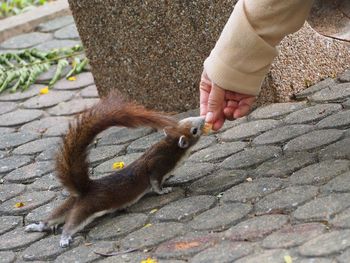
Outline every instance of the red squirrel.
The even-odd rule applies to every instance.
[[[40,232],[50,230],[54,226],[65,222],[60,241],[60,247],[68,247],[72,240],[72,236],[96,218],[108,213],[125,208],[135,203],[148,192],[153,191],[161,195],[169,192],[172,188],[162,188],[163,183],[190,147],[197,142],[204,129],[205,122],[203,117],[193,117],[184,119],[179,122],[162,113],[146,109],[141,106],[126,102],[115,95],[110,95],[77,117],[74,123],[71,123],[60,150],[56,158],[56,164],[57,178],[69,192],[70,196],[62,205],[55,209],[47,219],[37,224],[30,224],[24,229],[28,232],[36,231]],[[111,126],[123,126],[132,128],[143,126],[148,126],[159,129],[164,127],[165,137],[157,143],[152,146],[138,159],[126,167],[107,176],[93,180],[89,178],[87,157],[88,153],[87,148],[94,139],[96,135]]]

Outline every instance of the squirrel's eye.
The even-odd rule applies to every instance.
[[[194,136],[195,135],[198,133],[198,128],[194,127],[191,128],[191,132]]]

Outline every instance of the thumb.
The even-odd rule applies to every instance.
[[[208,102],[208,106],[206,118],[206,122],[210,123],[214,123],[219,119],[222,114],[222,110],[225,96],[225,90],[215,85],[212,85],[212,88],[209,95]]]

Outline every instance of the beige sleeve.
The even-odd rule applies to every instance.
[[[296,31],[302,26],[310,11],[313,0],[239,0],[236,5],[214,48],[204,63],[204,67],[210,79],[216,84],[225,89],[234,91],[245,94],[255,95],[259,94],[262,82],[270,67],[273,60],[278,54],[276,46],[286,35]]]

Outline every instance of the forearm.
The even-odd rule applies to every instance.
[[[278,53],[275,46],[288,34],[297,31],[303,24],[309,13],[313,0],[240,0],[236,5],[220,37],[210,55],[206,60],[204,64],[205,69],[210,79],[216,84],[225,89],[234,91],[245,94],[258,95],[262,81],[269,70],[271,63]]]

